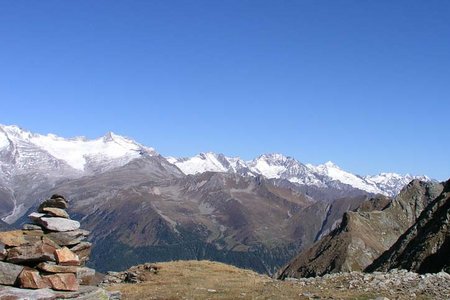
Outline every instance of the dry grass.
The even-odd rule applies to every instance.
[[[122,294],[122,299],[223,299],[322,299],[373,299],[380,295],[369,294],[359,291],[351,291],[344,289],[319,290],[313,286],[302,286],[295,282],[285,282],[271,279],[270,277],[258,274],[252,271],[241,269],[221,263],[206,261],[174,261],[176,262],[158,263],[159,270],[157,274],[149,273],[145,275],[146,281],[138,284],[121,284],[112,286],[107,290],[120,290]]]

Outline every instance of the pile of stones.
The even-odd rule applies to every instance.
[[[128,283],[139,283],[144,282],[148,280],[150,274],[157,274],[160,268],[160,267],[154,264],[150,263],[147,263],[135,266],[134,266],[125,271],[119,272],[115,272],[111,271],[107,272],[105,276],[100,284],[103,287],[107,287],[115,284]]]
[[[95,270],[85,266],[91,252],[91,243],[84,241],[89,234],[87,230],[81,230],[79,221],[71,220],[66,210],[69,202],[61,195],[53,195],[50,199],[46,200],[39,206],[38,211],[30,214],[31,224],[25,224],[22,230],[0,232],[0,285],[29,289],[50,289],[58,291],[78,291],[81,285],[88,285],[92,283],[95,277]]]

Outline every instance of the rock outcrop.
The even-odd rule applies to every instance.
[[[294,258],[291,262],[278,273],[278,278],[319,276],[329,273],[355,271],[362,271],[369,265],[381,254],[392,246],[397,240],[417,219],[424,208],[442,192],[443,184],[428,182],[421,182],[413,179],[389,205],[380,211],[367,212],[363,210],[345,213],[339,227]]]
[[[28,215],[34,224],[25,224],[22,230],[0,232],[0,285],[0,297],[27,297],[34,299],[34,297],[42,297],[46,299],[55,299],[60,296],[51,291],[74,292],[75,294],[66,293],[64,297],[69,298],[76,295],[99,295],[106,292],[102,291],[98,288],[83,288],[80,293],[80,285],[88,285],[93,282],[95,275],[95,270],[86,267],[85,263],[89,258],[91,244],[83,240],[88,236],[89,232],[81,229],[79,221],[71,220],[69,215],[65,210],[69,204],[61,195],[53,195],[50,199],[43,202],[39,207],[39,211]],[[35,289],[44,291],[34,292],[19,289]]]
[[[450,272],[450,180],[444,184],[444,189],[441,195],[430,204],[421,214],[416,223],[407,230],[390,249],[385,252],[370,265],[366,269],[367,272],[378,271],[386,271],[394,268],[401,269],[405,269],[421,273],[433,273],[443,271]]]

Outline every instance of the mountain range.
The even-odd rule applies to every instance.
[[[349,173],[330,162],[316,166],[302,163],[295,159],[278,154],[265,154],[251,161],[227,157],[221,154],[205,153],[189,158],[163,157],[153,149],[111,132],[98,139],[90,140],[81,137],[66,139],[51,134],[45,135],[32,133],[15,126],[0,126],[0,218],[16,228],[27,222],[27,215],[47,196],[54,193],[64,194],[70,201],[70,213],[93,233],[90,238],[94,245],[91,264],[100,271],[123,269],[137,263],[178,259],[211,259],[221,261],[267,273],[273,273],[301,250],[306,248],[339,226],[343,213],[359,209],[368,203],[386,202],[413,178],[429,180],[425,177],[384,173],[374,176],[361,176]]]

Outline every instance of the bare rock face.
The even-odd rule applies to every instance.
[[[411,270],[420,273],[434,273],[442,271],[450,272],[450,180],[444,184],[444,189],[441,195],[428,206],[421,214],[417,221],[402,235],[390,249],[385,252],[370,265],[365,270],[369,272],[376,271],[386,271],[394,268]]]
[[[0,284],[5,285],[14,285],[16,282],[17,278],[24,268],[23,266],[13,264],[4,262],[0,262]]]
[[[397,240],[417,219],[424,208],[441,193],[443,188],[442,184],[414,180],[404,188],[392,202],[382,210],[369,212],[364,211],[350,212],[344,214],[341,225],[329,234],[301,253],[277,274],[278,278],[295,277],[308,277],[321,276],[328,273],[356,271],[362,271],[369,265],[381,254],[392,246]]]
[[[46,234],[46,236],[58,244],[62,246],[72,246],[80,244],[89,234],[89,231],[78,229],[76,230],[63,232],[50,232]]]

